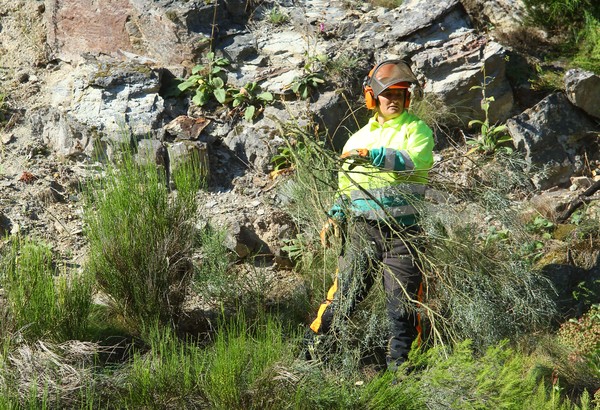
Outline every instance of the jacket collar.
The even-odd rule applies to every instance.
[[[391,127],[393,128],[397,128],[404,123],[408,114],[407,110],[404,110],[401,115],[397,117],[390,120],[384,122],[384,124],[380,124],[377,119],[378,115],[377,113],[369,119],[369,129],[372,130],[379,128],[387,128]]]

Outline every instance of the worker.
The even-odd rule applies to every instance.
[[[423,277],[418,262],[418,246],[413,239],[419,235],[417,204],[423,199],[429,171],[433,164],[433,131],[419,118],[408,111],[412,95],[421,90],[417,79],[408,64],[401,60],[386,60],[373,67],[362,84],[367,108],[375,112],[367,124],[351,136],[345,145],[341,157],[342,165],[338,175],[338,190],[334,204],[328,213],[329,217],[321,232],[321,241],[327,246],[332,234],[343,225],[347,226],[346,240],[335,279],[305,337],[308,357],[317,335],[328,334],[335,319],[345,319],[352,313],[357,303],[364,299],[374,282],[376,273],[383,267],[383,283],[386,295],[386,308],[390,325],[386,359],[387,369],[394,370],[406,360],[412,345],[418,335],[418,325],[414,305]]]

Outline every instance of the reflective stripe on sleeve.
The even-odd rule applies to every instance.
[[[405,150],[401,150],[400,153],[403,159],[404,159],[405,169],[406,170],[413,170],[415,167],[414,163],[408,154],[409,153]]]
[[[417,212],[414,206],[410,205],[406,205],[404,206],[391,207],[384,209],[373,209],[366,211],[360,212],[360,216],[370,220],[384,220],[391,216],[391,217],[396,218],[409,215],[413,215]]]
[[[373,198],[378,199],[403,195],[413,195],[424,196],[426,189],[426,185],[420,184],[413,184],[405,183],[403,184],[395,185],[391,187],[387,187],[368,190],[351,190],[350,197],[352,201],[361,199],[365,200],[369,200]]]

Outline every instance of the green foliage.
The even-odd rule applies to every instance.
[[[193,284],[195,290],[207,297],[225,301],[230,297],[235,297],[232,293],[238,294],[233,292],[233,288],[239,285],[235,279],[234,274],[231,268],[231,259],[230,252],[225,245],[226,232],[221,230],[217,230],[210,226],[207,226],[200,231],[198,239],[202,250],[202,258],[196,268]]]
[[[541,64],[535,64],[535,76],[528,80],[531,85],[532,90],[539,91],[548,91],[553,92],[564,88],[564,73],[555,69],[545,69]]]
[[[234,89],[228,90],[231,94],[233,108],[236,108],[244,113],[244,117],[247,121],[251,121],[261,113],[266,105],[271,104],[274,100],[273,95],[269,92],[263,92],[260,86],[255,81],[247,84],[239,90]]]
[[[595,0],[523,0],[528,16],[532,23],[554,30],[562,30],[567,31],[575,29],[583,23],[585,18],[586,12],[596,16],[600,15],[600,6]]]
[[[427,237],[427,246],[422,256],[428,292],[427,303],[432,311],[427,311],[427,317],[434,335],[442,341],[472,339],[475,349],[483,349],[505,338],[517,338],[521,335],[545,328],[555,311],[552,288],[547,279],[529,267],[527,263],[510,251],[527,237],[525,232],[514,231],[510,237],[499,236],[496,240],[492,240],[486,235],[478,235],[480,228],[473,224],[460,224],[459,220],[466,218],[463,213],[452,216],[450,209],[437,208],[429,210],[423,218],[423,224]]]
[[[221,327],[211,351],[211,360],[203,384],[204,391],[207,396],[212,408],[219,409],[244,408],[282,408],[288,397],[272,397],[276,380],[275,367],[276,363],[286,363],[291,361],[289,345],[283,339],[283,329],[277,321],[269,318],[263,318],[249,327],[245,320],[245,316],[241,313]]]
[[[318,89],[320,85],[325,83],[324,76],[317,72],[307,72],[300,77],[296,77],[293,81],[291,87],[292,91],[298,95],[302,99],[306,99],[310,97],[312,90]]]
[[[158,325],[154,325],[149,328],[147,338],[149,342],[148,350],[135,352],[130,364],[123,372],[128,381],[126,386],[127,392],[125,403],[121,403],[124,407],[133,408],[147,407],[152,408],[190,408],[193,404],[205,400],[199,385],[207,369],[208,361],[207,352],[194,344],[192,340],[180,340],[171,329],[163,328]]]
[[[0,286],[6,289],[6,299],[8,303],[7,317],[2,319],[13,323],[13,331],[19,331],[28,341],[43,337],[60,341],[81,337],[86,332],[92,299],[92,283],[88,275],[60,274],[54,264],[52,252],[46,245],[27,238],[11,237],[9,250],[3,254],[0,266]]]
[[[543,27],[558,35],[562,48],[561,53],[571,59],[574,65],[600,74],[600,44],[599,40],[600,14],[600,4],[594,0],[524,0],[528,19],[531,24]]]
[[[526,229],[530,232],[535,233],[541,235],[543,239],[551,239],[552,237],[551,232],[556,228],[555,224],[542,216],[537,215],[533,220],[526,224]]]
[[[421,384],[425,390],[423,394],[426,404],[425,408],[438,409],[521,409],[535,387],[537,383],[531,378],[523,377],[525,370],[524,358],[508,347],[502,342],[489,347],[481,357],[476,356],[469,340],[454,345],[451,349],[446,347],[433,348],[413,358],[417,363],[425,368],[421,376]]]
[[[303,73],[301,76],[294,78],[290,86],[292,91],[301,99],[305,99],[309,98],[314,90],[316,90],[325,83],[325,78],[323,74],[316,69],[316,66],[321,63],[321,57],[309,57],[303,68]]]
[[[600,74],[600,13],[594,14],[587,11],[584,13],[585,21],[583,28],[578,34],[576,38],[576,42],[579,46],[578,51],[573,60],[573,63],[578,67],[595,72],[596,74]]]
[[[267,15],[268,21],[272,24],[276,26],[282,25],[288,22],[289,22],[289,15],[282,11],[282,10],[279,6],[275,6],[268,11]]]
[[[217,58],[213,52],[209,52],[206,57],[207,62],[203,65],[197,65],[193,67],[191,76],[178,85],[178,89],[183,92],[193,92],[192,102],[199,106],[203,106],[210,101],[213,96],[219,103],[224,104],[227,99],[227,94],[225,86],[226,82],[225,72],[222,68],[230,64],[226,58]]]
[[[110,297],[113,307],[135,328],[146,322],[153,323],[156,319],[165,324],[177,319],[186,289],[191,279],[192,264],[191,259],[195,230],[192,222],[196,211],[195,195],[198,185],[180,182],[176,196],[169,193],[163,173],[157,170],[155,164],[137,165],[131,155],[126,154],[121,163],[107,170],[106,177],[90,185],[86,193],[85,215],[86,233],[90,246],[87,268],[94,275],[103,291]]]
[[[572,349],[571,359],[575,361],[585,361],[588,365],[590,370],[596,378],[600,378],[600,305],[594,304],[582,317],[577,320],[573,319],[562,324],[559,330],[558,335],[559,340],[565,345]]]
[[[489,113],[490,103],[495,101],[494,96],[486,96],[486,88],[494,78],[485,75],[485,67],[482,68],[484,77],[483,82],[478,86],[471,87],[471,89],[480,89],[482,95],[481,104],[481,108],[484,113],[485,118],[483,121],[479,120],[471,120],[468,125],[471,127],[477,124],[480,128],[480,133],[479,138],[472,140],[468,140],[466,144],[474,145],[477,150],[481,151],[485,154],[491,154],[501,148],[504,150],[510,150],[510,148],[501,145],[512,141],[511,137],[507,134],[507,127],[504,125],[491,125],[489,121]]]

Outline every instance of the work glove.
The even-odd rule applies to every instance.
[[[345,221],[346,216],[344,211],[344,207],[348,207],[343,205],[343,200],[338,199],[335,204],[334,203],[328,212],[327,211],[327,216],[332,219],[339,223]]]
[[[343,162],[348,161],[352,161],[348,168],[350,170],[357,166],[361,164],[370,163],[370,154],[368,149],[362,148],[357,149],[353,149],[345,152],[340,155],[340,159]]]
[[[320,236],[321,243],[324,248],[328,248],[332,245],[331,238],[332,234],[335,238],[339,238],[341,234],[339,225],[336,220],[332,218],[328,218],[328,219],[321,229]]]
[[[369,150],[364,148],[360,148],[358,149],[354,149],[345,152],[340,155],[340,159],[344,160],[349,159],[364,159],[368,160],[370,158],[369,154]]]

